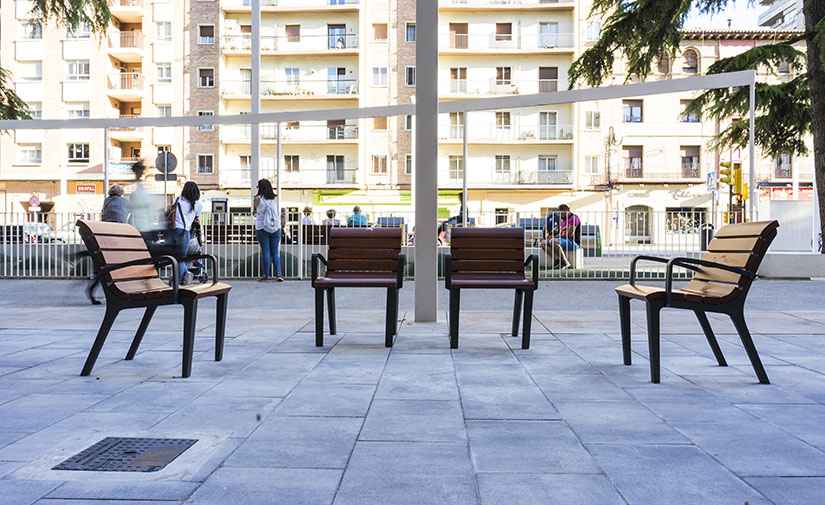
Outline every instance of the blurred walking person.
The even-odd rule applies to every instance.
[[[181,258],[186,257],[188,252],[191,238],[191,229],[194,222],[198,220],[202,210],[202,205],[199,200],[201,195],[198,185],[192,181],[188,181],[184,186],[180,197],[177,198],[173,204],[175,215],[175,219],[174,230],[175,234],[174,245],[177,250],[176,254]],[[192,275],[188,270],[185,262],[179,262],[179,270],[180,280],[182,284],[190,284],[192,280]]]
[[[258,183],[258,190],[253,203],[253,214],[256,218],[255,223],[255,231],[261,250],[261,258],[262,274],[258,281],[268,281],[273,262],[277,281],[283,281],[279,251],[279,247],[281,236],[281,220],[278,209],[278,203],[270,181],[262,178]]]

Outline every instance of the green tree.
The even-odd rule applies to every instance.
[[[825,237],[825,0],[804,0],[805,29],[800,37],[779,43],[758,46],[736,56],[719,60],[708,68],[708,74],[752,69],[776,73],[780,64],[788,64],[796,76],[792,80],[776,84],[756,83],[755,141],[767,156],[775,157],[781,154],[808,155],[805,137],[810,133],[813,138],[813,155],[822,232]],[[627,64],[627,74],[645,77],[651,73],[655,61],[662,54],[677,54],[682,37],[681,32],[691,7],[704,14],[716,14],[736,0],[594,0],[591,15],[605,19],[600,39],[574,62],[569,71],[571,87],[579,83],[597,87],[612,74],[615,57],[622,54]],[[746,88],[708,90],[698,95],[688,106],[688,111],[698,113],[705,117],[742,118],[729,124],[715,139],[717,145],[744,147],[749,143],[749,92]],[[806,51],[799,51],[793,45],[805,41]]]
[[[43,24],[52,23],[73,30],[85,23],[89,24],[93,33],[97,35],[104,35],[110,23],[111,16],[107,0],[33,0],[31,13],[34,19],[40,20]],[[0,120],[31,119],[31,110],[24,101],[20,99],[13,89],[11,73],[6,69],[0,68]]]

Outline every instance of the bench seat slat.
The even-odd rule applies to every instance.
[[[451,249],[465,248],[478,249],[506,249],[519,250],[523,252],[524,248],[524,243],[523,239],[503,238],[489,238],[485,237],[479,238],[469,238],[457,239],[453,235],[451,243]]]
[[[397,271],[398,263],[396,259],[392,260],[374,259],[330,259],[327,266],[328,271],[363,271],[392,272]]]
[[[149,251],[144,249],[143,251],[131,251],[109,250],[102,250],[97,253],[106,265],[115,265],[132,261],[144,259],[151,257]]]
[[[523,274],[524,268],[524,263],[520,260],[505,260],[495,261],[473,260],[453,260],[451,265],[453,273],[466,272],[511,272]]]
[[[105,276],[110,280],[115,280],[140,279],[157,278],[158,276],[157,272],[154,266],[148,265],[142,265],[140,266],[133,266],[120,269],[110,272]]]
[[[523,249],[473,249],[459,248],[451,251],[452,259],[457,260],[473,259],[476,260],[515,260],[524,261],[524,253]]]
[[[330,248],[376,249],[397,249],[400,253],[401,245],[401,234],[399,230],[396,237],[380,237],[375,238],[371,237],[357,238],[350,237],[336,238],[330,237]]]
[[[117,236],[97,235],[90,238],[95,247],[102,250],[146,250],[146,245],[142,237],[127,237]]]
[[[759,237],[747,237],[743,238],[714,238],[708,245],[708,252],[747,252],[749,253],[761,250],[764,243],[763,239]]]
[[[724,238],[755,237],[767,238],[773,231],[777,229],[779,225],[777,221],[758,221],[760,222],[743,223],[725,226],[721,228],[715,233],[715,237]]]
[[[396,260],[401,249],[363,249],[343,248],[335,247],[328,250],[328,259],[333,260],[357,259]]]

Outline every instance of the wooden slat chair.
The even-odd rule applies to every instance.
[[[107,303],[105,315],[94,343],[81,373],[83,377],[90,374],[110,330],[119,312],[124,309],[145,308],[145,312],[125,359],[130,360],[134,358],[143,337],[158,306],[180,304],[184,306],[184,323],[182,377],[189,377],[191,373],[198,302],[201,298],[213,296],[217,297],[217,307],[215,361],[222,360],[226,315],[227,299],[231,286],[218,282],[217,263],[213,255],[203,255],[191,256],[186,259],[208,259],[213,266],[213,284],[179,286],[178,259],[168,255],[152,256],[138,230],[131,225],[125,224],[79,220],[77,224],[80,234],[100,275]],[[170,265],[173,271],[169,286],[159,278],[157,268],[162,265]]]
[[[334,227],[329,230],[328,259],[317,253],[313,253],[311,266],[312,286],[315,290],[315,316],[316,346],[323,347],[324,291],[327,295],[330,334],[336,334],[335,298],[335,288],[344,287],[369,288],[387,288],[385,346],[392,347],[393,338],[397,333],[398,301],[399,291],[402,287],[406,256],[401,252],[402,236],[402,228],[348,228]],[[319,261],[327,266],[324,277],[319,277]]]
[[[758,378],[761,383],[768,384],[769,380],[757,352],[745,321],[743,309],[747,294],[761,262],[776,234],[779,224],[776,220],[728,225],[720,228],[708,245],[708,252],[699,259],[679,257],[671,259],[647,256],[637,256],[631,262],[630,283],[616,288],[619,300],[624,365],[631,365],[630,316],[630,299],[637,299],[646,302],[651,375],[651,382],[660,383],[660,310],[666,307],[693,310],[700,324],[719,365],[726,366],[726,362],[707,318],[706,312],[725,313],[731,318]],[[641,260],[667,263],[665,288],[635,285],[636,263]],[[673,268],[678,266],[694,271],[694,278],[682,289],[673,289]]]
[[[524,260],[524,230],[520,228],[456,228],[452,229],[450,253],[445,256],[445,288],[450,291],[449,327],[450,335],[450,346],[454,349],[458,347],[459,331],[460,289],[515,289],[515,298],[511,335],[518,336],[522,300],[524,298],[522,349],[529,349],[534,291],[538,288],[538,256],[534,253]],[[528,263],[532,263],[532,279],[525,278],[525,268]]]

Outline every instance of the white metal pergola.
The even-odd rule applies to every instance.
[[[753,70],[661,81],[513,96],[439,102],[437,85],[438,65],[438,0],[416,0],[416,75],[415,104],[266,113],[260,113],[260,0],[252,0],[252,49],[251,113],[242,115],[206,116],[186,116],[162,118],[107,118],[56,120],[0,120],[0,130],[97,129],[104,129],[104,139],[108,139],[108,128],[167,127],[194,127],[204,125],[251,124],[251,193],[256,191],[260,161],[260,123],[276,123],[277,130],[276,189],[280,197],[281,148],[280,127],[282,122],[340,120],[415,115],[414,137],[415,141],[414,210],[416,233],[415,260],[415,320],[421,322],[437,321],[437,278],[438,114],[457,112],[463,114],[463,150],[464,156],[462,214],[466,221],[468,114],[475,111],[521,108],[722,88],[750,86],[749,215],[753,219],[755,199],[755,150],[754,135],[756,74]],[[104,149],[104,185],[108,187],[108,149]]]

